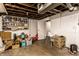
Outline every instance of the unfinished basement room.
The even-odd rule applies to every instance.
[[[79,56],[79,3],[0,3],[0,56]]]

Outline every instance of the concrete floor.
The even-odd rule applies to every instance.
[[[0,54],[0,56],[73,56],[73,55],[71,55],[68,51],[68,49],[66,48],[60,49],[53,47],[49,47],[46,45],[41,43],[45,43],[41,41],[38,41],[36,42],[31,46],[29,46],[25,48],[20,48],[7,50],[4,52]],[[76,55],[74,55],[75,56],[78,56],[79,54],[78,52]]]

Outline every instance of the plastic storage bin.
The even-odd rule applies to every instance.
[[[26,47],[26,40],[22,40],[21,43],[21,47]]]

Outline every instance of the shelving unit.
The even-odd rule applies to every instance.
[[[6,15],[8,16],[3,16],[2,20],[3,18],[2,23],[3,21],[2,26],[3,31],[8,30],[15,30],[28,29],[29,27],[29,22],[27,18],[21,17],[10,16]]]

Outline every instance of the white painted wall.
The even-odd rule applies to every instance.
[[[46,35],[45,23],[45,21],[43,20],[39,20],[38,23],[38,38],[39,36],[38,40],[45,39]]]
[[[52,35],[57,34],[58,35],[62,35],[66,37],[66,46],[69,47],[71,43],[72,44],[77,44],[79,48],[79,24],[78,26],[79,18],[79,11],[70,12],[68,11],[63,13],[62,13],[60,18],[60,14],[53,16],[50,17],[51,23],[51,31]],[[46,19],[45,17],[44,21]]]
[[[30,32],[31,36],[35,36],[38,32],[37,31],[37,20],[30,20]]]

